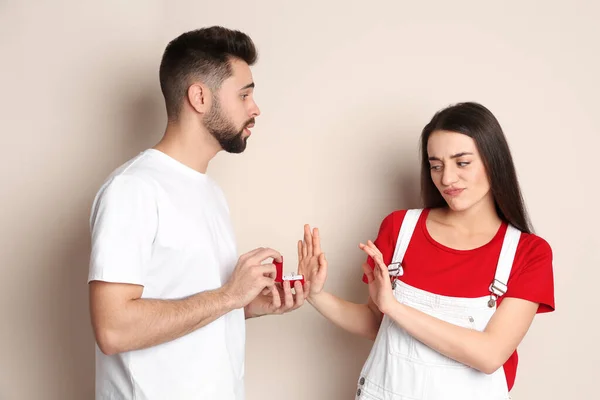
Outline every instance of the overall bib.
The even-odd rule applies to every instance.
[[[510,399],[503,367],[488,375],[447,357],[425,345],[414,338],[386,315],[383,319],[377,336],[369,356],[364,365],[357,385],[356,400],[505,400]],[[509,224],[504,239],[494,279],[489,288],[491,294],[478,298],[462,298],[437,295],[411,286],[397,279],[393,283],[393,292],[397,301],[442,320],[465,328],[483,331],[496,310],[496,299],[505,293],[517,246],[521,232]],[[402,275],[402,261],[422,210],[409,210],[402,223],[390,269],[400,271],[397,275]],[[400,267],[391,269],[392,264]]]

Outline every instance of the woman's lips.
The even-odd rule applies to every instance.
[[[444,194],[454,197],[460,195],[464,190],[465,189],[452,188],[454,189],[450,189],[444,190]]]

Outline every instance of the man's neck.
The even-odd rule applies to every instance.
[[[164,153],[185,165],[201,173],[206,173],[209,163],[221,149],[220,148],[217,141],[202,127],[187,125],[183,123],[169,123],[166,129],[163,137],[153,148]]]

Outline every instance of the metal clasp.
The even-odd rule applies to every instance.
[[[505,294],[507,290],[507,285],[503,283],[496,279],[494,279],[489,288],[489,291],[497,296],[501,296]]]
[[[489,289],[490,293],[490,299],[488,302],[488,307],[491,308],[495,306],[497,301],[497,298],[505,294],[507,290],[507,285],[496,279],[494,279],[494,280],[490,285]]]
[[[398,277],[403,275],[404,271],[402,266],[400,262],[396,262],[388,265],[388,272],[389,274],[392,278],[392,289],[394,290],[396,289]]]
[[[403,267],[402,267],[401,263],[397,262],[396,263],[392,263],[388,265],[388,272],[390,276],[395,277],[402,276],[404,273]]]

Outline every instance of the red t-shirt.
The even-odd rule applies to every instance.
[[[419,219],[403,260],[404,275],[399,279],[409,285],[436,294],[455,297],[481,297],[489,294],[489,287],[494,278],[498,259],[508,224],[503,223],[492,240],[479,248],[468,250],[457,250],[444,246],[433,239],[427,230],[425,222],[430,210],[424,209]],[[522,233],[520,239],[507,285],[508,289],[505,295],[497,300],[499,305],[504,297],[515,297],[539,303],[538,313],[555,311],[552,257],[552,249],[545,240],[533,234]],[[400,210],[388,215],[382,222],[375,244],[382,254],[385,264],[391,263],[401,225],[407,210]],[[518,362],[518,356],[516,350],[503,366],[509,390],[513,388]],[[373,260],[368,256],[368,263],[374,268]],[[367,283],[367,278],[363,274],[363,281]]]

